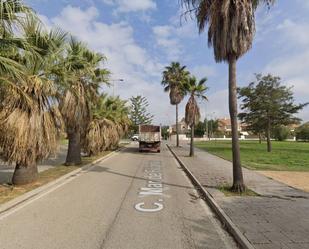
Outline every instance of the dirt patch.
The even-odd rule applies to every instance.
[[[286,184],[293,187],[309,192],[309,172],[297,172],[279,171],[257,171],[260,173],[266,176]]]

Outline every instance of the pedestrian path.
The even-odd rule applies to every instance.
[[[65,162],[67,151],[67,145],[60,145],[60,147],[56,155],[52,156],[44,161],[38,165],[38,171],[41,172],[62,164]],[[0,184],[5,184],[11,182],[12,177],[14,172],[15,165],[8,164],[2,161],[0,161]]]
[[[196,156],[193,158],[188,157],[189,149],[187,145],[179,148],[172,147],[173,151],[179,156],[181,160],[201,183],[209,191],[216,201],[255,248],[272,249],[280,248],[289,249],[309,249],[309,193],[294,188],[266,177],[254,171],[243,168],[244,176],[247,187],[254,191],[261,196],[251,197],[226,197],[222,192],[217,189],[218,187],[232,184],[232,163],[201,150],[196,149]]]

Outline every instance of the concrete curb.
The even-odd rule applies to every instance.
[[[87,170],[91,168],[96,164],[113,156],[122,150],[126,148],[126,146],[122,148],[121,148],[106,155],[86,165],[82,166],[82,167],[62,176],[59,178],[28,192],[12,200],[0,205],[0,216],[10,210],[27,201],[32,199],[37,196],[46,192],[53,187],[64,182],[70,178],[77,175],[83,171]]]
[[[248,241],[248,240],[241,232],[233,222],[230,218],[217,203],[213,197],[211,195],[201,184],[198,180],[185,165],[172,149],[167,143],[166,145],[173,155],[178,162],[184,170],[187,175],[192,182],[198,189],[198,191],[202,194],[206,201],[215,213],[226,229],[234,238],[241,248],[246,249],[254,249],[253,245]]]

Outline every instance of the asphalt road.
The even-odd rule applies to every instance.
[[[0,249],[6,249],[25,248],[30,249],[95,249],[99,248],[114,249],[128,248],[137,249],[164,248],[209,248],[218,249],[223,248],[232,249],[236,247],[233,241],[222,228],[210,210],[198,196],[191,184],[163,144],[161,152],[157,154],[147,153],[138,153],[137,144],[133,144],[123,151],[98,164],[90,169],[69,179],[66,183],[51,189],[47,192],[14,208],[7,213],[0,215]]]

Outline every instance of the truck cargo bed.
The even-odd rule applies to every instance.
[[[161,136],[161,128],[160,126],[148,125],[140,125],[139,128],[139,150],[140,152],[145,151],[160,152]]]

